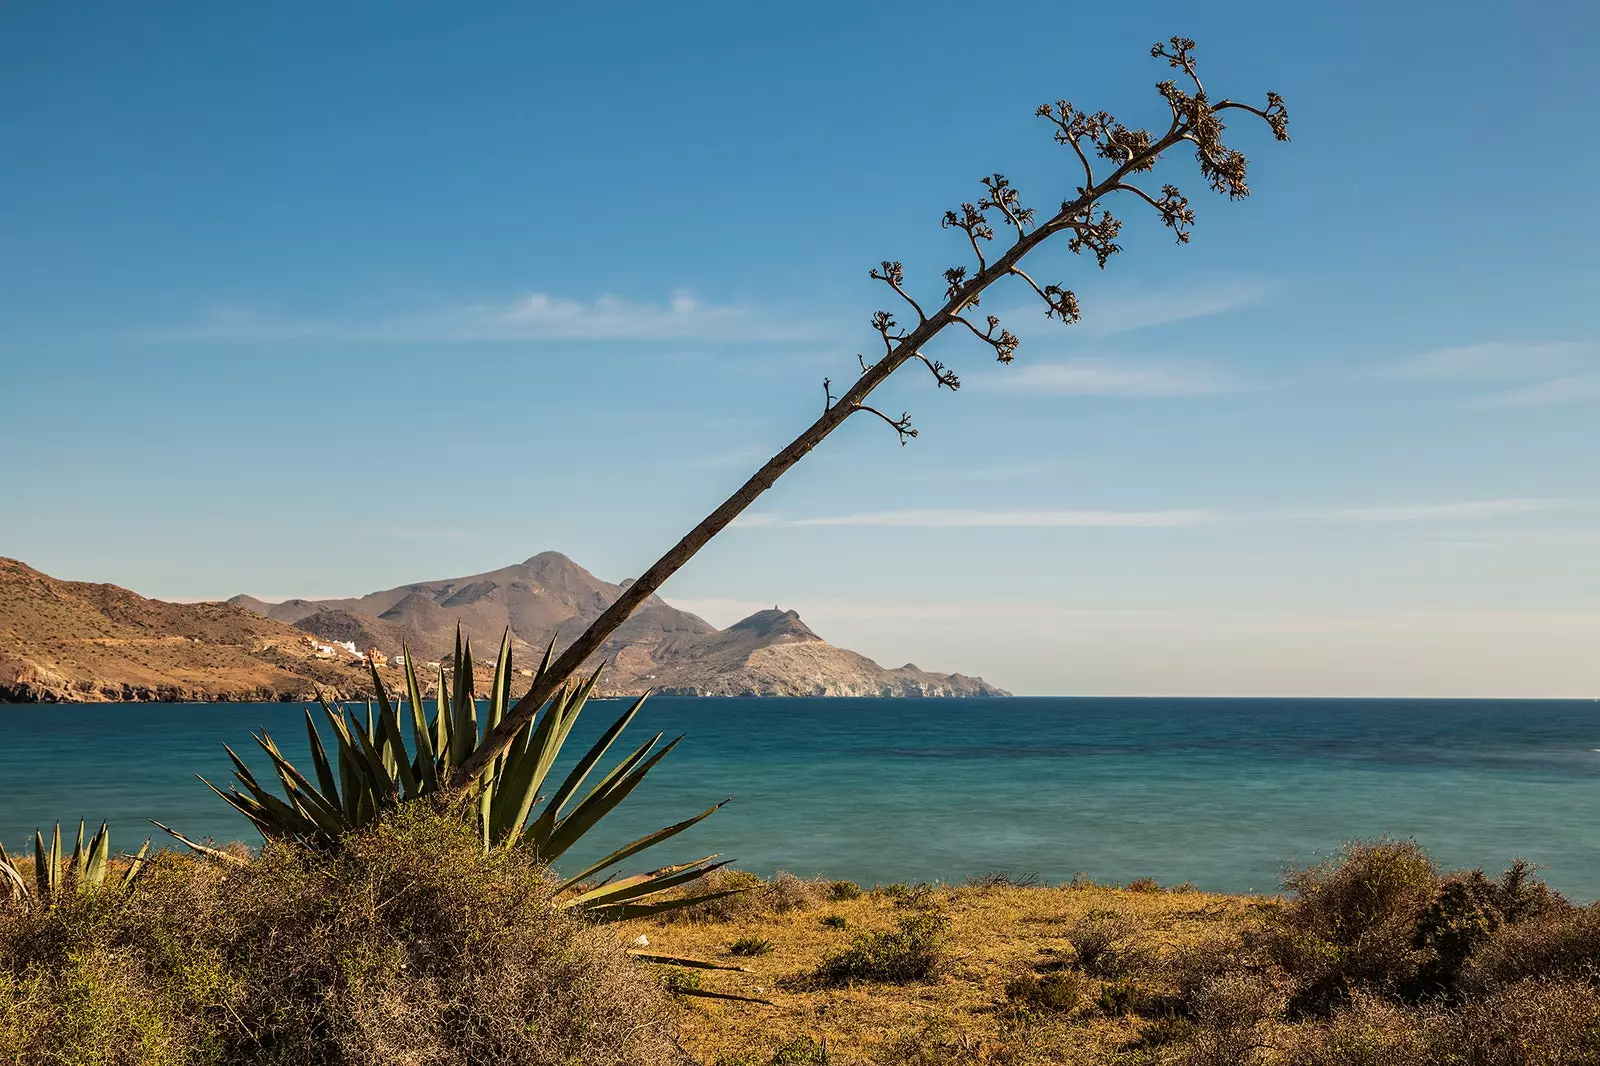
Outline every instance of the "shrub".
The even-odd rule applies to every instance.
[[[1087,974],[1097,977],[1112,978],[1123,976],[1145,961],[1145,956],[1132,943],[1137,927],[1136,922],[1124,915],[1106,911],[1091,911],[1072,925],[1067,934],[1074,947],[1076,964]]]
[[[768,954],[774,950],[773,941],[753,936],[748,936],[736,940],[731,943],[728,950],[731,955],[742,957],[753,957]]]
[[[1284,1006],[1284,997],[1269,979],[1259,974],[1231,973],[1214,979],[1198,990],[1187,1003],[1193,1026],[1181,1061],[1199,1066],[1244,1066],[1255,1061],[1264,1043],[1261,1030]]]
[[[835,880],[829,883],[827,890],[827,898],[831,901],[845,901],[857,899],[864,893],[858,883],[848,880]]]
[[[1041,975],[1026,975],[1010,981],[1005,988],[1005,997],[1014,1003],[1035,1011],[1060,1014],[1069,1013],[1077,1007],[1083,995],[1083,981],[1078,975],[1064,971],[1056,971]]]
[[[929,979],[936,975],[944,959],[944,934],[948,919],[941,913],[933,910],[901,917],[895,930],[869,932],[858,935],[848,949],[825,958],[814,973],[813,980],[823,987],[846,985],[861,981],[872,981],[902,984]]]
[[[1414,986],[1427,955],[1414,944],[1419,918],[1439,893],[1441,876],[1416,842],[1385,839],[1347,844],[1338,859],[1286,875],[1284,885],[1297,897],[1282,909],[1261,940],[1268,953],[1299,984],[1291,1009],[1296,1013],[1326,1014],[1358,985],[1393,990]]]
[[[671,995],[678,996],[698,991],[702,988],[702,976],[698,971],[672,967],[663,971],[660,980],[662,988]]]
[[[801,1037],[780,1046],[770,1060],[771,1066],[826,1066],[830,1061],[826,1042],[817,1042],[805,1037]]]
[[[1158,893],[1162,891],[1160,884],[1153,878],[1147,876],[1134,879],[1125,886],[1128,891],[1147,893]]]
[[[848,927],[848,921],[844,916],[836,914],[824,915],[820,920],[821,924],[826,927],[838,930],[842,930]]]
[[[1469,993],[1484,994],[1529,978],[1561,979],[1600,983],[1600,904],[1583,907],[1549,911],[1537,917],[1498,928],[1474,952],[1461,977],[1461,984]]]
[[[1585,1066],[1600,1062],[1600,993],[1587,985],[1553,981],[1525,981],[1500,989],[1482,1001],[1465,1004],[1458,1010],[1428,1012],[1425,1029],[1433,1061],[1488,1066]]]
[[[1421,1017],[1396,1004],[1359,991],[1327,1021],[1304,1024],[1291,1030],[1281,1061],[1284,1066],[1399,1066],[1429,1062]]]
[[[410,807],[349,837],[336,852],[319,856],[289,846],[269,845],[257,861],[238,869],[164,853],[152,861],[129,897],[85,896],[46,912],[0,913],[0,1061],[30,1062],[295,1064],[466,1063],[586,1064],[666,1063],[672,1046],[664,1033],[665,1001],[652,981],[628,959],[613,934],[578,923],[554,904],[555,882],[520,850],[482,852],[472,828]]]

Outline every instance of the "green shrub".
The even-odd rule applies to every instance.
[[[753,936],[747,936],[736,940],[731,943],[728,950],[729,954],[741,957],[754,957],[768,954],[774,950],[773,941]]]
[[[848,921],[844,916],[836,914],[824,915],[820,920],[821,924],[825,927],[838,930],[842,930],[848,927]]]
[[[929,979],[936,974],[944,959],[944,933],[948,920],[941,912],[925,911],[901,917],[895,930],[869,932],[858,935],[848,949],[825,958],[814,973],[813,980],[824,987],[840,986],[862,981],[870,981],[902,984]]]
[[[674,967],[662,971],[660,982],[663,989],[670,994],[677,996],[698,991],[702,988],[702,976],[698,971]]]
[[[858,883],[848,880],[835,880],[829,883],[827,891],[827,898],[831,901],[845,901],[857,899],[864,893]]]
[[[1004,989],[1007,999],[1028,1009],[1045,1013],[1064,1014],[1076,1009],[1083,995],[1083,981],[1078,975],[1064,970],[1040,975],[1026,975],[1010,981]]]

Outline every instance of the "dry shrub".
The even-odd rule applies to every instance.
[[[1285,996],[1266,976],[1256,974],[1233,973],[1214,978],[1195,991],[1187,1004],[1193,1027],[1180,1061],[1198,1066],[1247,1066],[1258,1061],[1262,1050],[1268,1045],[1262,1029],[1285,1007]]]
[[[1003,991],[1007,999],[1020,1007],[1049,1014],[1068,1014],[1077,1007],[1084,995],[1084,981],[1079,975],[1066,971],[1055,971],[1040,975],[1024,975],[1009,982]]]
[[[1503,987],[1481,1001],[1469,1003],[1457,1010],[1431,1012],[1427,1018],[1426,1031],[1434,1061],[1475,1066],[1593,1066],[1600,1061],[1600,994],[1587,985],[1569,982],[1527,981]]]
[[[929,910],[900,917],[896,929],[858,934],[848,949],[825,957],[806,983],[821,987],[847,986],[860,982],[880,982],[902,984],[928,980],[937,975],[945,960],[945,936],[948,920],[944,913]]]
[[[680,894],[684,896],[732,892],[737,893],[664,913],[660,919],[667,922],[740,922],[817,907],[830,898],[839,883],[822,880],[808,880],[780,870],[770,882],[751,872],[723,868],[714,871]]]
[[[1296,1027],[1288,1037],[1281,1061],[1282,1066],[1419,1066],[1430,1061],[1421,1018],[1414,1012],[1375,996],[1359,992],[1328,1021],[1310,1023]]]
[[[1463,973],[1461,983],[1468,992],[1482,994],[1530,978],[1561,979],[1600,982],[1600,903],[1581,908],[1554,909],[1533,919],[1503,926],[1495,930],[1473,954]]]
[[[1072,925],[1066,934],[1074,947],[1076,965],[1088,975],[1103,978],[1119,978],[1148,963],[1148,955],[1134,944],[1134,939],[1139,930],[1138,924],[1127,915],[1105,911],[1091,911]]]
[[[335,857],[270,847],[249,867],[231,870],[170,855],[160,859],[125,903],[113,893],[73,900],[52,912],[8,915],[0,921],[0,1059],[34,1063],[423,1064],[627,1064],[670,1062],[664,1000],[653,982],[626,958],[612,932],[581,927],[551,905],[552,883],[539,867],[513,851],[483,855],[470,831],[416,810],[348,840]],[[50,1020],[43,1030],[26,1028],[37,1014]]]
[[[1284,906],[1258,939],[1268,955],[1297,981],[1298,988],[1291,1007],[1297,1013],[1326,1014],[1359,986],[1391,991],[1414,986],[1428,957],[1415,943],[1418,921],[1439,893],[1442,881],[1435,866],[1415,841],[1384,839],[1346,844],[1340,857],[1307,869],[1289,872],[1283,883],[1297,897]]]

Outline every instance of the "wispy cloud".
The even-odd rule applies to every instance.
[[[1085,359],[1063,362],[1016,365],[975,379],[972,383],[982,388],[1061,396],[1134,397],[1170,397],[1203,395],[1231,391],[1238,386],[1213,368],[1197,364],[1157,364],[1097,359]]]
[[[1040,510],[1024,511],[947,509],[885,511],[795,519],[786,524],[805,526],[883,526],[932,528],[1037,527],[1117,527],[1156,528],[1192,526],[1212,521],[1217,517],[1213,512],[1200,509],[1178,509],[1143,511],[1097,510]]]
[[[1083,314],[1081,330],[1092,333],[1120,333],[1229,312],[1260,301],[1274,288],[1273,283],[1259,279],[1234,277],[1202,279],[1169,286],[1139,290],[1120,288],[1082,294]]]
[[[1524,408],[1600,401],[1600,345],[1572,342],[1528,343],[1490,342],[1469,346],[1439,349],[1403,360],[1386,369],[1386,376],[1424,380],[1486,383],[1493,382],[1524,382],[1472,399],[1470,406],[1482,408]]]
[[[1484,520],[1560,510],[1570,507],[1570,500],[1550,498],[1502,498],[1482,500],[1344,508],[1317,512],[1314,516],[1339,521],[1392,523]]]
[[[1392,376],[1420,378],[1482,380],[1533,378],[1560,372],[1572,366],[1594,350],[1593,346],[1572,342],[1534,343],[1486,342],[1474,345],[1437,349],[1404,359],[1388,368],[1387,373]]]
[[[498,302],[465,303],[385,312],[364,317],[298,318],[235,308],[216,308],[187,325],[161,334],[159,339],[222,342],[290,341],[294,340],[419,342],[627,340],[777,341],[815,339],[819,328],[778,310],[705,302],[682,290],[663,301],[638,301],[607,293],[587,300],[535,290]]]
[[[1600,373],[1563,376],[1505,390],[1482,397],[1476,401],[1476,406],[1509,408],[1550,406],[1554,405],[1600,401]]]

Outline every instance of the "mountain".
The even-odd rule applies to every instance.
[[[339,645],[396,654],[405,642],[431,669],[434,657],[453,647],[456,623],[475,644],[480,691],[486,689],[495,648],[509,627],[523,679],[553,637],[559,650],[619,595],[625,585],[606,583],[558,553],[544,553],[516,566],[459,579],[418,583],[349,600],[268,602],[241,595],[226,603],[175,604],[143,597],[118,586],[58,580],[15,560],[0,558],[0,702],[142,700],[177,701],[310,700],[320,691],[336,699],[370,695],[370,674],[365,662]],[[590,667],[610,661],[598,691],[612,696],[653,690],[678,695],[769,695],[934,696],[1005,695],[979,678],[926,673],[911,665],[889,670],[854,652],[829,645],[791,611],[764,610],[722,630],[653,596],[602,650]],[[392,690],[404,685],[399,669],[380,664],[379,675]]]
[[[609,660],[600,691],[625,695],[651,689],[670,694],[929,696],[1005,695],[979,678],[927,673],[911,665],[889,670],[856,653],[827,644],[791,611],[763,610],[721,631],[703,620],[652,595],[609,640],[591,665]],[[392,657],[406,644],[420,657],[434,657],[452,648],[458,622],[480,657],[491,656],[508,628],[518,661],[536,661],[553,639],[558,652],[621,594],[627,583],[606,583],[561,553],[544,552],[521,563],[481,574],[405,585],[356,598],[315,601],[297,599],[271,604],[242,595],[227,602],[332,641],[351,641],[363,649],[372,645]]]
[[[317,687],[339,695],[353,695],[362,678],[343,663],[318,657],[303,632],[230,604],[174,604],[145,598],[114,585],[59,581],[12,559],[0,558],[0,701],[203,700],[269,700],[314,698]]]

